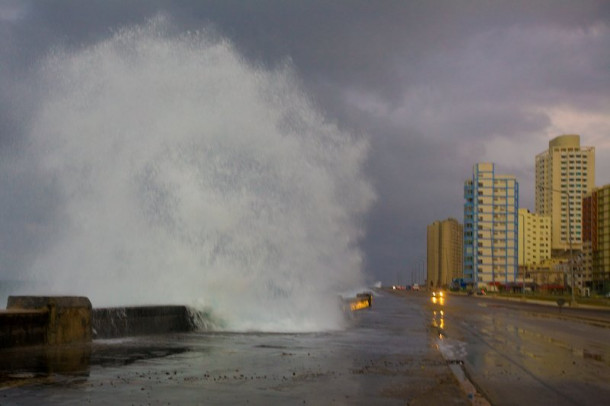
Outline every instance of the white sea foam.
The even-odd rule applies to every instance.
[[[337,128],[320,114],[301,90],[289,63],[269,70],[246,63],[228,41],[203,32],[171,35],[168,22],[158,19],[147,24],[122,30],[107,40],[78,50],[54,51],[39,72],[39,109],[33,112],[28,159],[34,160],[61,197],[61,211],[54,216],[59,232],[37,256],[28,277],[48,281],[44,294],[74,294],[88,296],[95,307],[148,304],[184,304],[212,310],[230,330],[306,331],[337,328],[341,316],[335,293],[363,285],[361,253],[356,245],[363,234],[363,217],[374,200],[374,192],[362,173],[368,145]]]

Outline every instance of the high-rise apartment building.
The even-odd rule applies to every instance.
[[[582,248],[582,198],[593,189],[595,184],[595,147],[580,147],[580,135],[561,135],[549,141],[549,149],[536,156],[536,183],[535,198],[536,212],[541,215],[551,216],[551,249],[556,252],[571,249],[578,250]]]
[[[496,174],[494,163],[479,163],[474,166],[472,179],[466,181],[464,187],[464,278],[477,287],[484,287],[515,282],[518,268],[518,199],[519,195],[518,184],[514,176]]]
[[[433,288],[438,287],[449,287],[453,279],[462,278],[463,256],[463,226],[455,219],[449,218],[442,221],[437,221],[427,226],[427,276],[428,286]]]
[[[590,287],[601,294],[610,291],[610,184],[594,189],[583,199],[583,251],[577,269],[576,280],[582,288]]]
[[[518,258],[518,262],[519,266],[527,267],[541,263],[542,261],[551,257],[551,232],[550,217],[532,213],[527,209],[521,207],[518,211],[519,222],[518,225],[518,239],[519,243]]]

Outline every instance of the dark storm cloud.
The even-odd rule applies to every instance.
[[[312,99],[329,120],[359,136],[368,137],[372,147],[366,169],[378,193],[378,200],[368,219],[366,236],[362,244],[370,277],[389,282],[425,256],[425,225],[452,215],[461,221],[463,184],[475,162],[496,160],[500,172],[518,175],[523,203],[531,203],[534,156],[546,148],[550,137],[564,133],[591,131],[582,135],[582,142],[609,139],[610,79],[610,3],[605,1],[342,1],[252,1],[220,0],[216,1],[50,1],[42,2],[0,1],[1,64],[0,69],[0,146],[6,155],[16,151],[27,120],[14,105],[28,96],[19,83],[53,47],[81,47],[108,37],[125,25],[142,23],[160,13],[169,17],[176,32],[206,28],[230,39],[250,63],[271,66],[290,61]],[[3,205],[11,212],[3,217],[3,233],[19,234],[18,223],[37,214],[44,225],[44,211],[39,205],[20,207],[11,196],[3,196]],[[597,145],[598,184],[610,183],[610,145]],[[26,182],[20,198],[45,200],[44,196],[26,190],[34,183]],[[17,175],[5,166],[2,186]]]

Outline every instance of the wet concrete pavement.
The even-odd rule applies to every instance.
[[[196,333],[141,337],[113,340],[95,340],[91,346],[69,347],[51,353],[41,348],[0,353],[4,360],[0,368],[0,405],[67,404],[134,404],[167,405],[185,404],[220,405],[232,404],[389,405],[468,405],[470,401],[438,350],[437,331],[431,323],[432,312],[427,295],[398,296],[382,292],[374,297],[373,308],[356,312],[349,328],[334,332],[299,334],[227,333]]]
[[[436,325],[439,333],[439,344],[447,357],[460,360],[468,374],[488,400],[495,405],[540,404],[565,405],[610,405],[610,312],[590,309],[567,309],[476,297],[450,296],[441,304],[431,304],[433,316],[432,323]]]

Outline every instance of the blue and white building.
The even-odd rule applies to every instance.
[[[518,267],[518,203],[519,189],[515,176],[496,174],[494,163],[477,163],[473,168],[473,174],[472,179],[466,181],[464,187],[464,240],[464,264],[463,269],[465,281],[478,288],[491,288],[498,285],[516,282]]]

